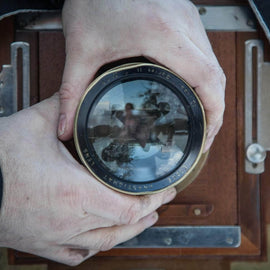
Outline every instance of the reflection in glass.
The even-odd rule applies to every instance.
[[[99,158],[108,170],[114,175],[122,179],[135,182],[142,182],[151,181],[164,176],[173,171],[180,163],[187,144],[189,126],[187,113],[182,103],[175,93],[164,85],[154,81],[144,80],[133,80],[116,85],[103,96],[90,111],[87,124],[89,141]]]

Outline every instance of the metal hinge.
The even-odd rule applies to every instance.
[[[248,40],[245,44],[245,147],[246,151],[245,162],[245,169],[247,173],[254,174],[259,174],[264,172],[264,161],[266,157],[266,151],[270,150],[270,62],[264,62],[263,46],[263,42],[259,40]],[[257,73],[257,77],[253,75]]]
[[[30,103],[30,67],[29,48],[29,44],[24,42],[15,42],[11,44],[11,64],[2,66],[2,70],[0,74],[0,117],[8,116],[18,111],[18,90],[17,73],[18,65],[17,67],[18,50],[21,49],[22,51],[22,92],[23,90],[22,104],[23,108],[29,107]]]

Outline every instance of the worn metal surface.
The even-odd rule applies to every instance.
[[[206,30],[215,31],[255,31],[257,26],[256,19],[252,12],[250,8],[246,6],[198,6],[198,10],[202,21]]]
[[[18,65],[17,67],[18,50],[22,48],[22,68],[23,78],[22,82],[23,96],[22,105],[23,103],[23,109],[29,107],[30,103],[30,67],[29,48],[29,44],[24,42],[15,42],[11,44],[11,64],[5,65],[2,66],[2,70],[0,74],[0,117],[4,116],[8,116],[16,112],[18,107],[18,100],[17,96],[18,88],[17,73]]]
[[[186,248],[235,248],[240,246],[241,238],[241,231],[240,226],[177,226],[173,227],[152,227],[146,230],[142,233],[136,237],[122,244],[117,246],[117,248]]]
[[[215,31],[256,31],[257,25],[256,18],[253,13],[251,9],[247,6],[206,6],[198,5],[197,7],[202,21],[206,30]],[[26,13],[18,15],[18,25],[21,29],[32,30],[62,30],[61,13],[59,12],[43,12],[41,13]]]

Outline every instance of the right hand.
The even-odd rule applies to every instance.
[[[130,196],[119,193],[108,188],[93,178],[85,168],[76,162],[57,137],[57,124],[59,109],[59,98],[57,94],[53,97],[9,117],[0,119],[0,163],[4,180],[4,190],[3,203],[0,212],[0,245],[41,256],[53,260],[70,265],[76,265],[100,251],[106,250],[137,235],[157,221],[157,215],[155,211],[159,206],[172,200],[176,194],[175,188],[153,195],[141,196]]]
[[[58,135],[61,140],[66,140],[72,137],[75,114],[80,98],[100,67],[107,63],[113,62],[120,59],[138,56],[144,56],[152,62],[161,64],[178,74],[193,87],[201,100],[205,110],[207,121],[207,136],[204,151],[206,152],[210,147],[223,122],[223,114],[225,106],[224,100],[225,94],[225,76],[215,56],[206,34],[196,7],[189,0],[135,0],[131,1],[113,0],[84,0],[78,1],[66,0],[63,10],[63,28],[66,41],[66,59],[60,94],[60,106],[59,129]]]

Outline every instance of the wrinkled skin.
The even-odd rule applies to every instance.
[[[158,217],[155,211],[159,206],[172,200],[175,196],[176,192],[174,188],[149,196],[132,196],[121,194],[108,188],[92,177],[86,169],[74,160],[57,136],[57,126],[59,110],[59,97],[58,94],[34,106],[6,118],[0,118],[0,163],[4,180],[4,191],[3,202],[0,213],[0,246],[9,247],[70,265],[77,265],[99,251],[110,249],[117,244],[130,239],[155,223]]]
[[[223,119],[224,105],[225,76],[213,52],[195,6],[188,0],[136,0],[132,1],[120,0],[84,0],[78,1],[66,0],[63,11],[63,27],[66,40],[66,60],[62,84],[60,90],[60,103],[61,101],[58,133],[59,139],[66,140],[72,136],[73,125],[76,108],[81,97],[88,85],[93,79],[96,72],[103,65],[120,59],[138,56],[143,56],[154,62],[165,66],[178,74],[183,78],[194,88],[202,102],[206,113],[207,121],[207,138],[204,151],[209,149],[222,124]]]

